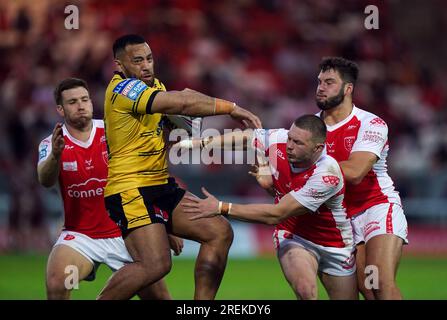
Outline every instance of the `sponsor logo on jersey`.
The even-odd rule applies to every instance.
[[[385,121],[378,117],[377,117],[373,119],[369,122],[372,125],[383,127],[386,127],[387,126]]]
[[[100,138],[100,143],[102,143],[106,142],[106,138],[105,135],[102,135]]]
[[[347,128],[347,130],[352,130],[358,127],[358,125],[356,124],[354,125],[349,125]]]
[[[68,241],[71,240],[75,239],[75,236],[70,234],[67,234],[64,238],[64,240]]]
[[[64,149],[67,150],[75,149],[74,148],[74,146],[70,145],[65,145]]]
[[[312,188],[310,188],[306,191],[305,195],[311,197],[316,200],[319,200],[325,197],[325,196],[324,192],[321,192],[316,189]],[[294,190],[297,191],[300,189],[298,188]]]
[[[73,184],[67,187],[67,193],[70,198],[88,198],[92,197],[103,196],[106,179],[91,178],[86,181],[82,183],[78,184]]]
[[[285,160],[285,158],[283,152],[279,149],[277,149],[276,152],[276,154],[280,159]]]
[[[362,141],[368,141],[381,144],[385,142],[385,140],[382,135],[381,132],[373,131],[365,131],[362,138]]]
[[[117,85],[113,91],[115,93],[117,93],[127,97],[128,98],[134,101],[138,98],[143,91],[148,87],[145,83],[137,79],[128,79],[121,82]]]
[[[355,136],[348,136],[350,137],[345,137],[344,140],[344,144],[345,148],[347,151],[351,151],[356,138]]]
[[[86,170],[90,170],[94,168],[94,166],[92,164],[92,159],[88,160],[83,161],[85,162],[85,168]]]
[[[132,80],[131,78],[130,78],[122,81],[117,84],[113,91],[115,93],[121,94],[122,92],[129,82],[133,81]]]
[[[77,165],[77,161],[72,161],[74,162],[64,162],[62,163],[62,167],[64,171],[78,171]]]
[[[333,186],[337,186],[339,184],[340,180],[340,178],[336,176],[330,175],[326,176],[324,176],[322,177],[323,181],[325,184]]]

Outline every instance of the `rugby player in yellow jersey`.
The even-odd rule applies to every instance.
[[[201,244],[195,267],[195,299],[214,299],[224,273],[229,249],[233,239],[232,229],[227,220],[221,216],[194,221],[189,220],[191,214],[185,213],[181,204],[189,201],[183,198],[185,194],[191,194],[178,187],[173,178],[169,176],[167,165],[167,154],[162,132],[162,114],[175,114],[193,116],[208,116],[228,114],[234,119],[256,128],[261,128],[261,122],[257,116],[231,102],[210,97],[190,89],[179,91],[166,91],[164,86],[154,75],[154,62],[151,50],[145,39],[137,35],[125,35],[116,40],[113,46],[115,62],[119,70],[114,76],[106,89],[104,115],[107,142],[109,150],[108,174],[107,185],[105,189],[105,203],[110,216],[121,228],[127,249],[135,262],[127,265],[114,273],[98,297],[100,299],[129,299],[142,288],[163,278],[171,270],[171,259],[167,231],[180,237],[196,241]]]

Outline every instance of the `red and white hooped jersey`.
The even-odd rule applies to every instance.
[[[399,193],[395,190],[393,182],[388,174],[386,159],[389,150],[388,137],[388,128],[386,123],[382,119],[371,113],[354,106],[350,115],[342,121],[334,125],[327,126],[327,136],[326,145],[327,153],[339,162],[347,160],[352,152],[365,151],[373,153],[378,157],[378,161],[374,164],[372,168],[358,185],[346,184],[346,191],[345,200],[349,217],[351,217],[375,205],[383,203],[393,203],[401,205]],[[321,112],[316,115],[321,117]]]
[[[287,158],[286,147],[288,136],[288,130],[283,129],[269,130],[258,129],[254,131],[254,136],[252,142],[253,147],[263,152],[268,159],[276,193],[275,203],[288,193],[292,196],[301,204],[313,213],[290,217],[276,226],[276,230],[285,230],[297,235],[322,246],[342,248],[353,245],[353,237],[351,225],[344,204],[344,181],[342,172],[336,160],[323,152],[314,165],[306,169],[298,169],[291,166]]]
[[[104,124],[102,120],[93,120],[93,127],[88,142],[83,142],[78,140],[71,136],[63,124],[63,134],[65,142],[65,146],[61,156],[59,176],[59,186],[63,202],[65,219],[64,230],[67,230],[82,233],[92,238],[109,238],[121,236],[120,229],[109,217],[104,205],[104,189],[107,179],[107,166],[108,156],[104,128]],[[52,146],[52,134],[41,142],[39,146],[39,159],[38,164],[47,159],[51,152]]]

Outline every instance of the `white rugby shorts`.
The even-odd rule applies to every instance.
[[[314,243],[288,231],[284,230],[275,230],[273,237],[276,250],[278,255],[282,253],[282,251],[287,249],[290,245],[302,247],[311,253],[316,257],[318,264],[318,271],[334,276],[349,276],[355,273],[356,269],[355,258],[355,246],[349,246],[342,248],[322,246]]]
[[[384,203],[373,206],[351,218],[351,224],[353,229],[354,243],[356,245],[362,242],[366,242],[375,236],[385,234],[393,234],[401,238],[404,242],[404,244],[408,244],[408,225],[402,208],[400,205],[391,203]]]
[[[65,230],[60,233],[60,235],[54,246],[61,245],[61,244],[69,246],[81,254],[94,265],[93,271],[85,280],[90,281],[94,280],[97,269],[101,263],[106,264],[113,272],[118,270],[126,264],[133,262],[133,261],[126,248],[124,241],[121,236],[112,238],[96,239],[91,238],[81,233]]]

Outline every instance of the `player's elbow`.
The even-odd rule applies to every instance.
[[[272,211],[267,219],[266,223],[269,225],[276,225],[283,221],[284,220],[284,216],[279,210],[275,209],[276,210],[272,210]]]
[[[345,175],[345,179],[347,183],[349,183],[353,185],[357,185],[360,184],[363,179],[365,175],[363,173],[359,172],[355,172],[349,175]]]
[[[38,180],[39,182],[43,187],[48,188],[52,187],[55,183],[55,181],[54,181],[48,177],[47,177],[42,174],[38,174]]]

